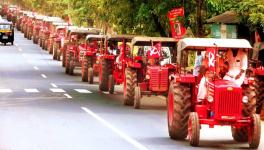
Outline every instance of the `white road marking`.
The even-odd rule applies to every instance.
[[[76,91],[80,93],[92,93],[92,92],[86,89],[73,89]]]
[[[18,51],[22,52],[23,50],[20,48],[18,48]]]
[[[149,150],[146,147],[135,140],[127,135],[121,131],[119,130],[108,122],[87,108],[85,107],[81,107],[82,111],[83,110],[98,121],[118,135],[129,143],[136,147],[136,149],[143,150]]]
[[[41,74],[42,77],[46,79],[48,77],[44,74]]]
[[[0,93],[12,93],[12,90],[10,89],[0,89]]]
[[[25,89],[24,88],[25,92],[30,93],[38,93],[40,91],[36,89]]]
[[[73,97],[68,94],[63,94],[69,99],[70,99],[72,98]]]
[[[32,67],[36,70],[38,70],[40,69],[36,66]]]
[[[51,91],[55,93],[64,93],[65,91],[63,89],[55,88],[50,88]]]
[[[55,88],[59,88],[58,87],[56,84],[52,83],[51,82],[51,86]]]

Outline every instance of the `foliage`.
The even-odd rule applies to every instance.
[[[234,10],[241,15],[241,23],[246,24],[253,30],[259,27],[264,28],[264,0],[187,0],[178,0],[180,1],[172,0],[59,0],[8,0],[11,2],[17,4],[26,9],[33,10],[46,15],[60,16],[61,17],[67,15],[71,18],[74,23],[78,25],[89,26],[95,26],[104,28],[105,32],[110,31],[126,34],[141,34],[153,36],[169,36],[170,34],[169,22],[167,16],[168,11],[176,7],[180,7],[184,6],[185,10],[185,27],[190,26],[195,35],[201,36],[205,36],[207,33],[204,26],[205,20],[213,16],[218,15],[228,10]]]

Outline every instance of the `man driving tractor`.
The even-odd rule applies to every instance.
[[[247,62],[247,54],[244,50],[236,49],[229,49],[226,54],[226,59],[225,61],[221,61],[221,57],[217,56],[216,55],[216,59],[218,59],[218,65],[220,69],[221,70],[216,70],[216,75],[213,76],[216,77],[220,77],[221,73],[225,72],[225,64],[228,63],[228,71],[223,78],[224,80],[235,81],[233,82],[240,86],[242,85],[244,81],[247,68],[248,67]],[[212,75],[208,70],[211,61],[210,60],[211,56],[207,51],[203,60],[202,65],[202,69],[201,67],[200,72],[203,76],[200,82],[198,89],[197,99],[199,103],[200,102],[205,98],[207,94],[206,81],[212,79]]]

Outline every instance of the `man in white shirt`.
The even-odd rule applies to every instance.
[[[233,50],[228,50],[227,55],[227,61],[229,65],[229,69],[227,73],[224,77],[224,80],[228,80],[233,81],[238,85],[240,86],[242,85],[245,78],[247,67],[248,69],[248,63],[247,52],[241,49],[231,49]]]

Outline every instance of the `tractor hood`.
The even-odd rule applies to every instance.
[[[224,80],[218,80],[220,81],[215,81],[215,88],[222,88],[220,89],[227,88],[240,89],[241,87],[236,84],[232,81]]]

